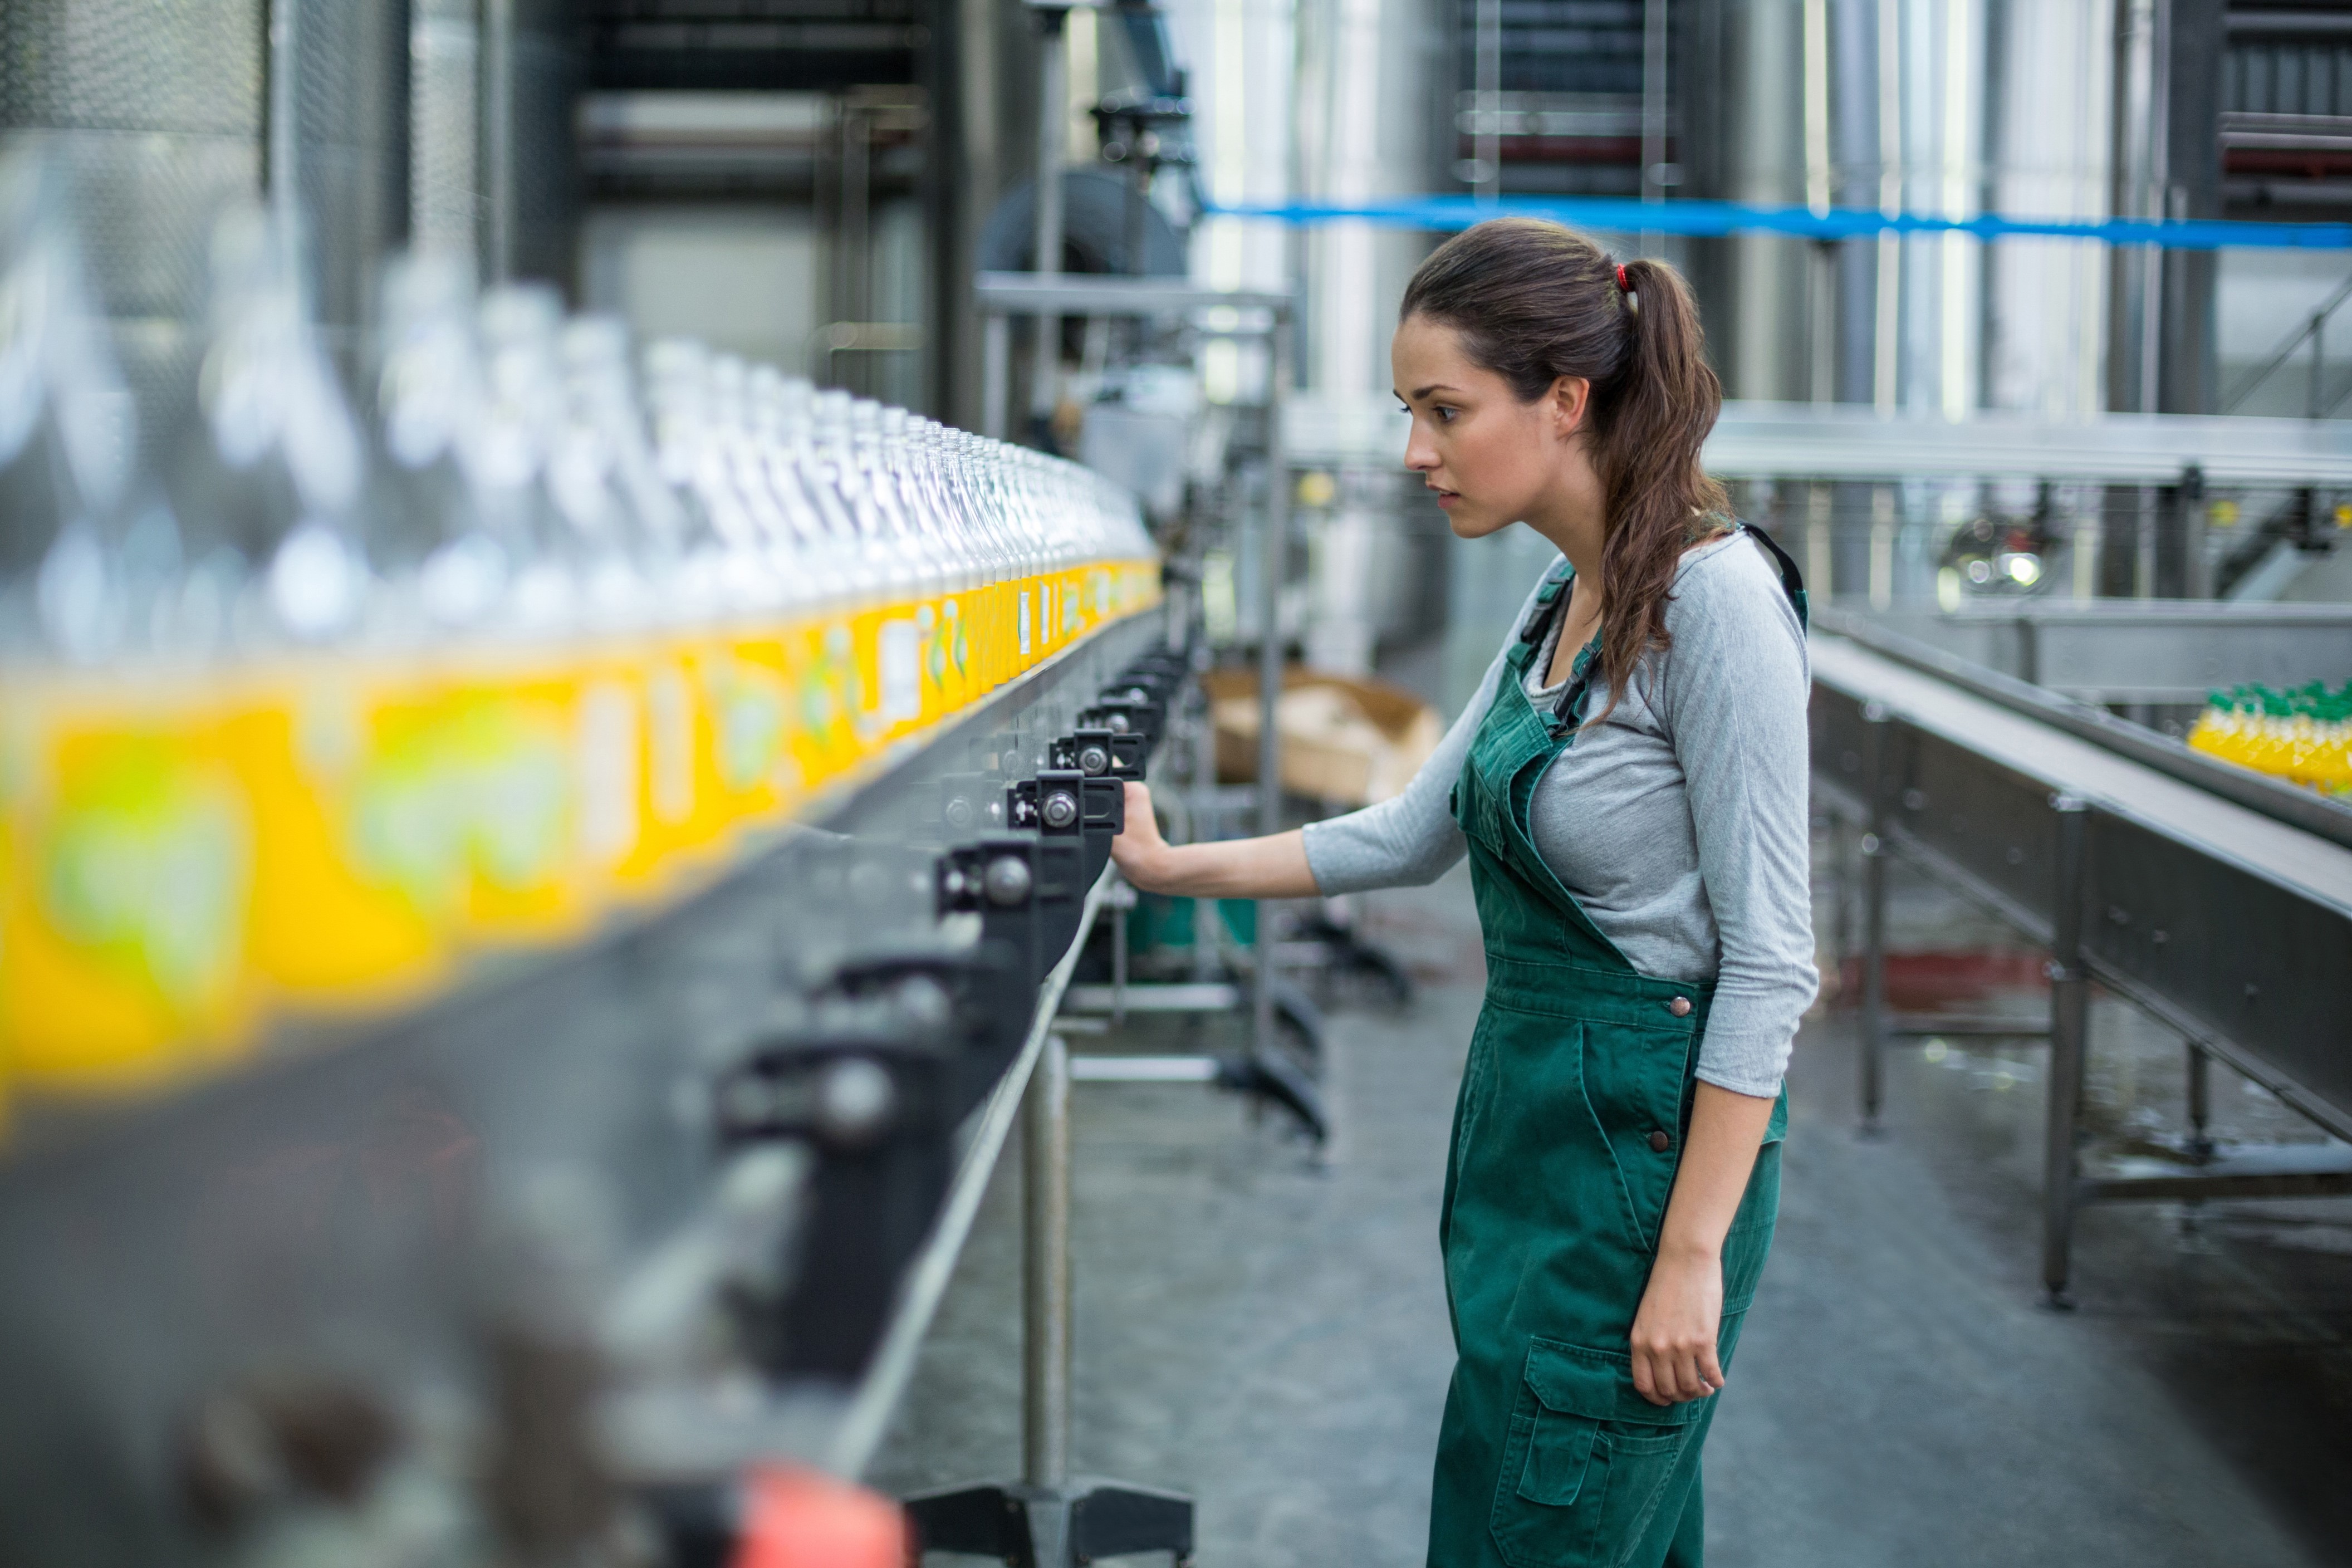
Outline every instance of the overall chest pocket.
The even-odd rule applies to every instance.
[[[1694,1436],[1692,1423],[1706,1404],[1652,1406],[1632,1388],[1629,1356],[1537,1340],[1532,1342],[1501,1468],[1490,1525],[1498,1552],[1511,1568],[1619,1568],[1638,1546],[1664,1502],[1681,1494],[1675,1483]]]

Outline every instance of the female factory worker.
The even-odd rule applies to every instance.
[[[1133,784],[1118,863],[1139,889],[1208,897],[1301,897],[1432,880],[1467,851],[1489,976],[1455,1110],[1439,1233],[1458,1358],[1440,1434],[1428,1559],[1433,1568],[1686,1567],[1701,1563],[1700,1451],[1776,1220],[1787,1051],[1815,986],[1808,896],[1805,598],[1795,565],[1767,538],[1734,524],[1698,458],[1721,398],[1685,283],[1657,260],[1615,264],[1587,240],[1549,223],[1498,219],[1439,247],[1410,282],[1391,348],[1396,389],[1412,418],[1406,457],[1466,539],[1526,523],[1559,550],[1462,718],[1402,795],[1369,809],[1272,837],[1171,847]]]

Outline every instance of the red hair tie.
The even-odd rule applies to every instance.
[[[1621,263],[1615,266],[1615,274],[1617,284],[1622,293],[1633,293],[1628,279],[1625,266]]]

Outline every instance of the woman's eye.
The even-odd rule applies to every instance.
[[[1433,405],[1432,414],[1442,423],[1452,423],[1458,411],[1446,405]]]

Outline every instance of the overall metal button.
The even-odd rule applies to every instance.
[[[1679,1017],[1689,1015],[1694,1005],[1688,997],[1677,995],[1668,1005],[1670,1013],[1674,1016]]]
[[[1664,1131],[1654,1131],[1649,1136],[1648,1142],[1654,1152],[1664,1152],[1671,1147],[1672,1140]]]

